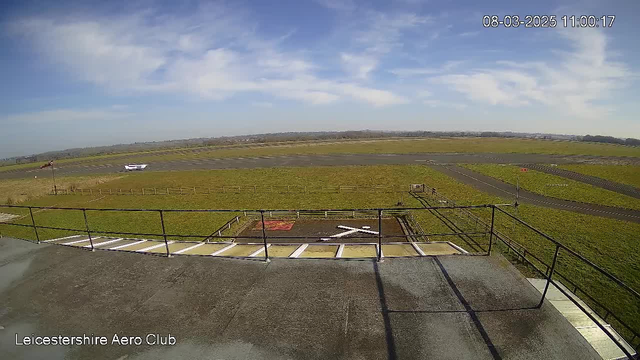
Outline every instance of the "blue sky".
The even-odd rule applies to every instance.
[[[377,2],[352,0],[240,1],[222,2],[124,1],[92,2],[4,1],[0,10],[0,76],[3,84],[0,105],[0,158],[75,147],[194,137],[209,137],[270,132],[366,129],[389,130],[487,130],[609,135],[640,138],[638,85],[640,47],[638,18],[640,1],[539,1],[535,2],[483,1],[390,0]],[[617,15],[612,28],[580,29],[483,28],[483,14],[547,14],[560,16],[577,14]]]

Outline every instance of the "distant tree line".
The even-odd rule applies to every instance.
[[[609,136],[595,135],[594,136],[590,135],[585,136],[581,137],[580,141],[591,142],[608,143],[624,145],[633,146],[640,146],[640,139],[630,138],[622,139]]]
[[[136,143],[86,148],[76,148],[59,151],[53,151],[34,155],[4,159],[0,159],[0,165],[5,165],[19,163],[30,163],[61,159],[114,154],[124,154],[134,152],[210,146],[236,146],[285,142],[347,140],[401,137],[408,138],[437,138],[470,137],[529,138],[559,140],[573,140],[608,143],[636,146],[640,146],[640,140],[631,138],[621,139],[608,136],[594,135],[596,136],[587,135],[582,137],[571,135],[507,132],[450,131],[387,131],[362,130],[358,131],[314,132],[292,132],[220,137],[214,138],[199,138]]]

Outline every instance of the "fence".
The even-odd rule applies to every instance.
[[[91,188],[87,189],[76,188],[70,189],[57,189],[57,195],[165,195],[206,195],[222,193],[388,193],[407,192],[413,189],[411,185],[380,185],[368,186],[354,185],[318,186],[296,185],[226,185],[214,187],[181,187],[177,188],[167,187],[132,188],[100,189]],[[52,191],[50,195],[55,195]]]
[[[618,328],[624,329],[623,336],[637,351],[640,344],[640,333],[626,322],[610,308],[603,305],[579,286],[565,274],[561,274],[558,270],[560,255],[569,256],[581,266],[593,270],[613,283],[618,291],[625,292],[637,307],[640,302],[640,293],[590,260],[501,208],[510,204],[495,205],[485,204],[483,205],[469,205],[425,206],[417,208],[326,209],[312,210],[268,210],[264,209],[250,210],[245,209],[229,210],[184,210],[162,209],[102,209],[43,207],[12,205],[4,205],[0,206],[6,208],[28,210],[30,224],[9,223],[3,225],[33,229],[36,241],[40,243],[39,229],[47,229],[86,233],[89,238],[90,250],[95,250],[92,238],[96,234],[117,235],[155,236],[163,239],[166,250],[166,256],[171,256],[168,238],[199,238],[205,241],[211,240],[211,236],[179,234],[167,233],[165,225],[165,215],[171,213],[230,213],[235,215],[229,222],[216,231],[219,239],[241,238],[252,239],[261,242],[264,249],[264,259],[269,262],[269,238],[266,233],[265,217],[274,216],[279,217],[322,216],[327,217],[331,216],[342,217],[350,215],[367,217],[377,219],[378,223],[376,257],[379,262],[382,257],[382,241],[386,238],[397,238],[398,235],[383,235],[382,220],[384,216],[407,214],[416,211],[433,211],[439,213],[443,211],[458,211],[468,224],[489,229],[489,245],[480,252],[485,255],[491,255],[494,242],[502,244],[515,253],[530,265],[547,281],[538,306],[542,306],[550,285],[554,285],[604,331],[607,336],[632,360],[633,355],[603,324],[557,282],[557,279],[574,287],[574,293],[581,292],[589,301],[598,305],[606,311],[603,320],[614,319]],[[156,214],[162,229],[162,233],[151,233],[93,230],[89,227],[88,215],[92,212],[118,212]],[[496,215],[506,216],[543,238],[553,254],[550,264],[532,253],[527,253],[525,248],[511,239],[496,229]],[[66,228],[35,224],[34,210],[81,211],[84,224],[84,228]],[[233,222],[239,223],[239,215],[257,217],[263,226],[259,236],[227,236],[221,234],[225,227],[230,228]],[[425,238],[442,235],[469,236],[471,232],[454,231],[450,234],[428,234],[419,230],[419,233],[405,234],[406,239],[420,237]],[[470,212],[474,209],[490,209],[490,223]],[[317,236],[292,236],[297,239],[317,239]],[[407,223],[418,222],[411,216],[406,216]],[[462,230],[457,225],[451,230]],[[416,196],[426,201],[424,197]]]

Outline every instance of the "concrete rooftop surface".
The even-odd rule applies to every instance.
[[[80,249],[1,238],[0,243],[0,354],[3,359],[355,359],[597,359],[598,354],[561,314],[548,302],[538,309],[540,293],[502,256],[475,256],[453,255],[433,257],[388,259],[381,263],[370,260],[341,260],[277,259],[267,263],[261,261],[183,256],[168,258],[150,255],[105,251],[92,252]],[[16,346],[16,332],[20,340],[25,336],[80,336],[84,334],[108,337],[109,345],[53,346]],[[148,333],[175,337],[176,345],[111,345],[114,334],[146,338]]]

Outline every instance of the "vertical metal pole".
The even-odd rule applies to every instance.
[[[162,228],[162,232],[166,248],[166,251],[167,257],[170,257],[170,253],[168,245],[167,236],[166,234],[164,221],[163,216],[163,210],[159,210]]]
[[[29,206],[29,210],[32,222],[33,227],[37,241],[38,244],[40,244],[39,234],[38,233],[36,225],[34,219],[31,206],[30,208]]]
[[[382,230],[381,225],[381,218],[382,210],[378,209],[378,242],[377,261],[380,262],[382,261],[381,256],[382,256],[381,241],[381,236]]]
[[[545,297],[549,287],[549,285],[553,275],[557,260],[560,247],[559,245],[556,245],[556,248],[551,268],[549,275],[548,275],[546,284],[539,305],[538,303],[538,308],[540,308],[543,304]]]
[[[492,208],[491,227],[490,231],[490,235],[488,251],[487,255],[491,255],[492,241],[493,236],[494,232],[494,227],[495,209],[495,205],[493,205]]]
[[[265,259],[266,263],[267,262],[271,261],[269,260],[268,249],[266,232],[264,216],[264,210],[261,210],[260,212],[261,216],[262,228],[262,233],[264,245]]]
[[[52,174],[54,189],[54,195],[57,195],[57,187],[55,181],[55,166],[52,160],[52,164],[51,166],[52,170]]]
[[[95,251],[92,239],[91,234],[89,227],[86,213],[86,209],[82,209],[86,228],[86,229],[89,239],[92,251]]]

